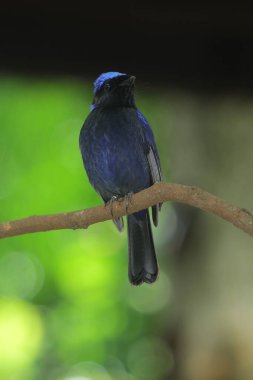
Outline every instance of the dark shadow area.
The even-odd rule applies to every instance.
[[[162,5],[153,5],[130,2],[126,4],[114,3],[83,3],[81,7],[78,3],[59,4],[52,2],[13,1],[1,3],[0,26],[1,43],[0,54],[0,70],[39,74],[65,74],[86,76],[90,75],[95,76],[100,72],[114,69],[134,73],[142,80],[165,85],[169,84],[192,89],[200,89],[209,91],[226,90],[253,90],[253,51],[252,47],[253,35],[252,12],[240,3],[225,5],[207,2],[203,5],[168,2]]]

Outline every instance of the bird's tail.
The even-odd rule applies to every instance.
[[[158,272],[158,268],[152,233],[148,209],[140,212],[127,216],[128,228],[128,240],[129,262],[129,281],[134,285],[138,285],[144,282],[149,283],[153,283],[157,278]]]

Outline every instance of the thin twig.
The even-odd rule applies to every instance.
[[[183,203],[196,207],[220,217],[252,236],[253,236],[253,215],[245,209],[236,207],[217,197],[197,187],[175,184],[157,183],[151,187],[132,196],[127,212],[129,214],[142,210],[156,204],[168,201]],[[5,238],[18,235],[45,231],[65,229],[84,229],[89,227],[90,225],[112,219],[110,207],[104,207],[104,205],[84,210],[58,214],[37,216],[33,216],[15,221],[5,222],[0,224],[0,238]],[[121,216],[126,215],[126,207],[125,202],[115,201],[113,204],[113,212],[114,218]]]

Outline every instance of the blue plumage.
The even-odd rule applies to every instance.
[[[94,92],[95,94],[100,90],[103,85],[105,81],[115,78],[119,76],[125,75],[127,74],[116,72],[105,72],[107,73],[103,73],[95,80],[94,85]]]
[[[159,158],[152,130],[144,116],[137,110],[134,100],[134,85],[135,77],[116,72],[108,72],[100,75],[94,83],[94,98],[91,111],[86,120],[80,133],[80,147],[85,168],[89,179],[94,188],[101,196],[106,203],[114,196],[123,197],[131,193],[135,193],[150,186],[155,182],[161,181],[161,174]],[[135,285],[145,282],[152,283],[157,279],[158,270],[148,211],[144,211],[128,216],[129,260],[129,280]],[[153,206],[152,213],[154,224],[158,224],[158,206]],[[121,231],[123,224],[121,217],[114,222]]]

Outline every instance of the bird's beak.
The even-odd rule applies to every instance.
[[[123,80],[120,84],[120,86],[128,86],[132,87],[134,85],[136,78],[135,76],[127,76],[127,78]]]

